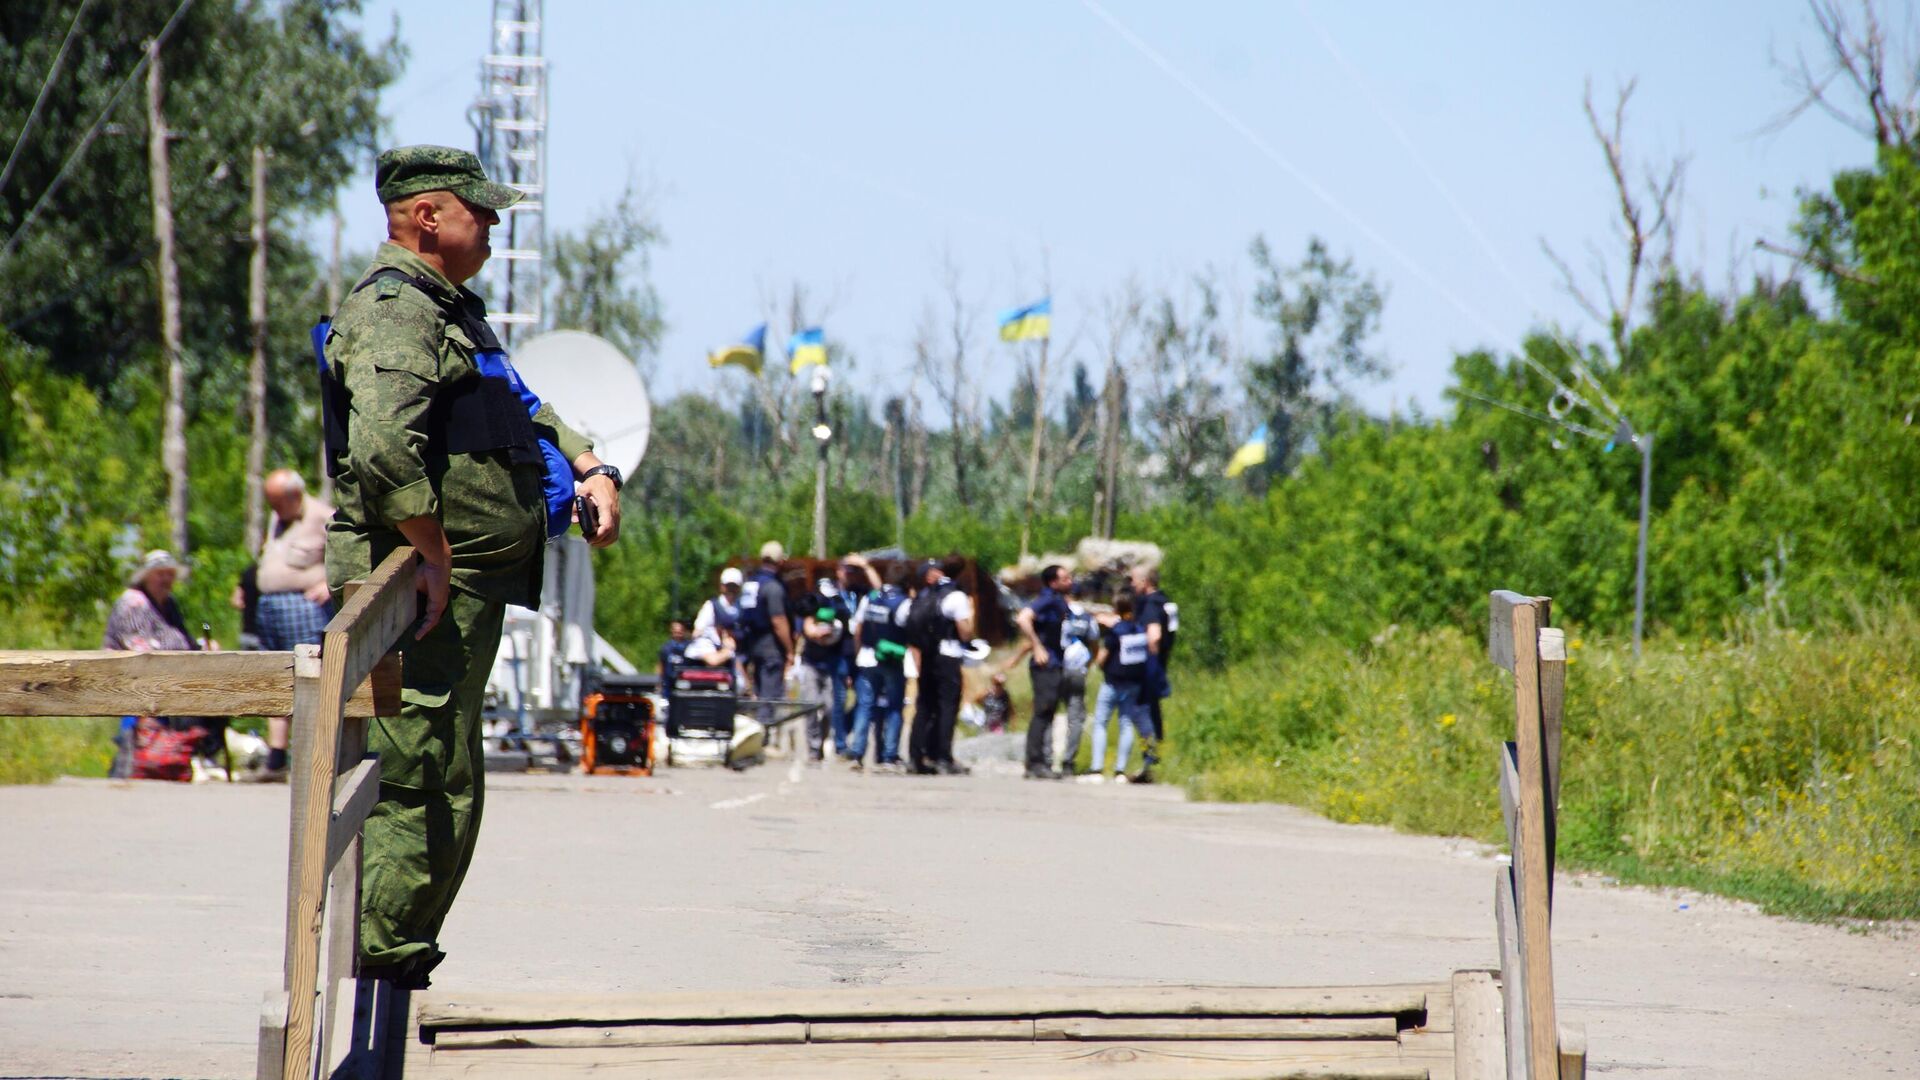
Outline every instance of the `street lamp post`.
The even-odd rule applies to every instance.
[[[810,384],[815,403],[816,422],[811,432],[817,443],[816,484],[814,510],[813,555],[817,560],[827,558],[828,534],[827,500],[828,482],[828,455],[832,432],[827,416],[826,397],[830,374],[825,366],[816,366]]]

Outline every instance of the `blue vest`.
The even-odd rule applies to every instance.
[[[905,646],[909,643],[906,628],[897,624],[898,610],[910,601],[904,592],[893,586],[886,586],[879,590],[869,594],[861,629],[861,643],[867,647],[875,647],[883,641]]]
[[[538,460],[543,470],[543,493],[549,539],[565,534],[572,521],[575,493],[572,467],[552,439],[530,422],[543,403],[521,380],[488,323],[467,310],[447,304],[428,283],[393,267],[386,266],[355,287],[355,293],[386,277],[414,285],[439,307],[449,322],[459,325],[476,343],[474,362],[481,379],[465,381],[436,395],[432,409],[435,430],[429,434],[430,446],[447,453],[478,453],[507,449],[516,461]],[[310,333],[321,385],[323,435],[329,476],[338,476],[348,451],[346,421],[352,395],[326,362],[325,347],[331,328],[331,315],[316,322]]]
[[[716,596],[710,601],[713,613],[713,623],[715,627],[732,631],[736,628],[740,620],[740,611],[738,606],[727,600],[724,593]]]

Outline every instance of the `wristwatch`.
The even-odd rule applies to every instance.
[[[623,486],[623,477],[621,472],[617,467],[606,464],[601,464],[586,471],[580,478],[583,482],[595,476],[603,475],[609,477],[618,492]]]

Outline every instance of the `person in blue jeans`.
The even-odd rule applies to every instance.
[[[1146,744],[1141,776],[1149,775],[1156,758],[1150,711],[1143,695],[1148,671],[1147,629],[1133,620],[1134,602],[1130,594],[1120,593],[1113,602],[1115,620],[1103,628],[1095,663],[1103,673],[1103,682],[1096,699],[1091,735],[1093,754],[1089,770],[1097,775],[1105,772],[1107,717],[1117,712],[1119,719],[1119,745],[1115,773],[1124,778],[1136,731]]]
[[[876,734],[876,767],[888,771],[903,771],[899,758],[906,688],[905,663],[908,639],[905,624],[910,602],[905,587],[912,573],[905,563],[894,566],[886,576],[886,583],[863,596],[853,618],[855,707],[846,750],[855,770],[863,767],[870,730]]]

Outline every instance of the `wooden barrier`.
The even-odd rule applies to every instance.
[[[223,652],[179,651],[0,651],[0,716],[283,716],[292,712],[296,653],[283,651]],[[362,718],[397,713],[399,701],[399,666],[395,658],[378,665],[346,702],[347,717]]]
[[[330,1074],[335,1044],[345,1044],[339,1023],[340,985],[352,977],[357,958],[360,904],[361,830],[378,797],[379,763],[367,753],[366,719],[350,708],[355,688],[376,672],[396,665],[388,653],[414,620],[416,554],[408,547],[391,553],[365,581],[349,584],[341,611],[327,624],[322,645],[295,649],[292,687],[293,749],[285,967],[283,989],[267,993],[261,1014],[257,1074],[260,1080],[305,1080]],[[326,939],[323,982],[322,933]],[[397,699],[385,713],[398,713]],[[336,901],[329,920],[329,898]]]
[[[1514,740],[1500,747],[1499,794],[1512,860],[1496,876],[1495,908],[1501,956],[1507,1080],[1549,1080],[1584,1074],[1585,1033],[1558,1025],[1554,1000],[1551,945],[1551,914],[1566,656],[1563,632],[1550,627],[1551,600],[1502,590],[1490,594],[1488,658],[1514,676],[1516,728]]]

